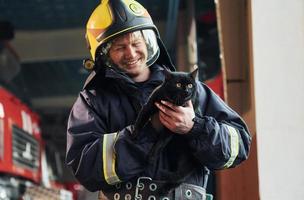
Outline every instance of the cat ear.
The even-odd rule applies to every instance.
[[[198,77],[198,68],[195,64],[193,71],[191,72],[190,73],[191,76],[195,81]]]
[[[163,65],[164,72],[165,76],[165,79],[170,79],[172,75],[170,70],[165,66]]]

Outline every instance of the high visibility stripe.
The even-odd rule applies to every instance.
[[[113,147],[117,134],[118,133],[113,133],[109,134],[105,134],[104,136],[103,145],[103,170],[105,179],[108,184],[112,185],[118,182],[120,182],[120,180],[116,173],[115,168],[115,159],[114,147]]]
[[[239,151],[239,137],[236,129],[232,127],[227,125],[228,130],[230,138],[230,157],[226,164],[222,167],[225,168],[229,168],[233,163],[238,155]]]

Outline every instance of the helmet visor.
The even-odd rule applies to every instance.
[[[150,29],[145,29],[140,31],[143,36],[144,39],[147,47],[148,56],[147,57],[147,66],[150,66],[155,62],[159,55],[159,47],[157,41],[156,36],[154,31]]]

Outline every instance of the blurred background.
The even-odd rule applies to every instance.
[[[212,173],[208,185],[208,192],[213,194],[216,200],[242,200],[303,199],[304,178],[301,172],[304,157],[302,148],[304,111],[302,104],[304,97],[304,85],[302,76],[304,72],[304,2],[300,0],[271,0],[266,2],[247,0],[237,0],[228,2],[223,0],[174,0],[160,1],[137,0],[149,11],[178,70],[187,71],[197,64],[200,70],[199,78],[209,86],[245,119],[253,136],[251,154],[247,162],[236,168]],[[86,22],[94,8],[99,4],[101,0],[55,0],[51,1],[41,0],[18,1],[14,0],[0,0],[0,199],[17,199],[24,195],[37,199],[43,194],[43,199],[89,199],[96,198],[96,194],[90,193],[80,186],[65,166],[66,124],[70,110],[89,73],[82,65],[83,59],[90,58],[84,38]]]

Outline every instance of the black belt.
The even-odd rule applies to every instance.
[[[99,200],[206,200],[206,192],[204,188],[199,186],[183,183],[177,187],[164,192],[164,188],[168,185],[166,182],[159,181],[155,181],[148,177],[140,177],[134,181],[132,181],[116,184],[114,189],[109,192],[105,192],[99,191]]]

